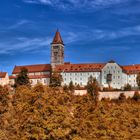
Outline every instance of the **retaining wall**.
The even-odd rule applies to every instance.
[[[134,97],[133,96],[135,92],[136,91],[114,91],[110,92],[99,92],[99,100],[101,100],[103,98],[115,99],[119,98],[120,94],[123,93],[125,94],[126,98],[130,97]],[[78,95],[82,96],[87,94],[87,91],[85,90],[75,90],[74,95]]]

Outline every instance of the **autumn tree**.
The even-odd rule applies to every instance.
[[[53,87],[60,87],[62,82],[63,81],[62,76],[61,74],[57,72],[53,72],[51,76],[50,82],[50,86]]]
[[[67,85],[66,84],[63,86],[63,90],[66,92],[68,92],[69,89]]]
[[[28,75],[28,70],[25,68],[21,68],[21,70],[19,74],[15,80],[15,87],[22,85],[25,85],[30,86],[30,83]]]
[[[90,96],[94,98],[95,102],[96,101],[98,100],[98,96],[99,86],[97,80],[91,76],[90,76],[88,80],[87,87],[86,85],[87,91],[87,92]]]
[[[73,93],[75,89],[75,87],[72,81],[70,81],[69,86],[70,87],[68,87],[71,92]]]

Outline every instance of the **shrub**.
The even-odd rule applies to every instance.
[[[124,87],[124,91],[131,91],[132,89],[132,88],[130,84],[126,84]]]
[[[136,101],[140,101],[140,95],[138,91],[137,91],[133,94],[135,95],[131,98]]]
[[[119,101],[123,102],[126,101],[126,97],[124,93],[121,93],[119,97]]]
[[[66,92],[68,92],[69,89],[67,85],[66,84],[63,86],[63,90]]]

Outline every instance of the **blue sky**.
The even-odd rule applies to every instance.
[[[57,28],[58,28],[61,33],[63,40],[65,44],[65,61],[69,61],[73,63],[88,63],[105,62],[111,59],[113,59],[122,65],[140,63],[140,0],[2,0],[0,7],[0,71],[8,71],[10,74],[15,64],[16,65],[36,64],[43,63],[50,63],[50,44],[53,38]]]

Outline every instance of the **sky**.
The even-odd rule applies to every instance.
[[[59,29],[65,45],[65,62],[78,63],[99,63],[106,62],[113,59],[114,60],[121,65],[140,64],[140,0],[1,0],[0,9],[0,71],[6,71],[11,73],[15,65],[22,65],[39,64],[50,63],[50,45],[57,29]]]

